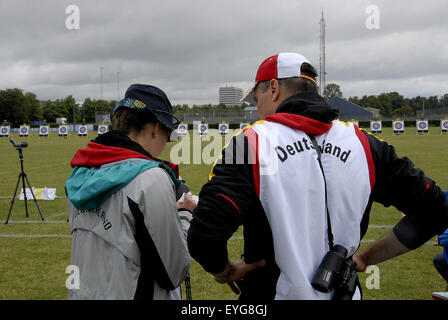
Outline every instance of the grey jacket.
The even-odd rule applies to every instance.
[[[178,211],[176,204],[176,190],[173,182],[165,170],[158,167],[154,167],[140,173],[124,187],[115,193],[98,207],[90,210],[78,210],[68,200],[69,218],[72,235],[72,249],[71,264],[79,267],[79,289],[70,289],[68,295],[69,299],[180,299],[179,287],[188,274],[191,260],[186,243],[186,238],[191,215],[188,211]],[[108,166],[121,165],[122,161],[106,165]]]

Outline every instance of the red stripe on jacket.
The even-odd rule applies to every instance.
[[[249,147],[251,153],[251,157],[253,169],[254,186],[257,196],[261,195],[260,194],[260,179],[259,160],[258,153],[259,155],[258,134],[252,128],[248,128],[243,131],[248,141]]]
[[[220,193],[219,195],[223,197],[227,200],[236,208],[239,213],[240,213],[240,210],[233,200],[229,198],[229,197],[225,195]]]
[[[375,176],[375,166],[373,160],[372,154],[368,140],[365,134],[364,134],[359,130],[358,126],[354,125],[355,132],[363,147],[365,152],[368,165],[370,182],[371,190],[372,190],[375,184],[376,179]]]

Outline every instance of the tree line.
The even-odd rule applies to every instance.
[[[26,123],[31,123],[34,121],[45,121],[49,123],[54,123],[57,118],[66,118],[68,122],[72,123],[81,122],[95,122],[95,115],[99,112],[109,113],[115,105],[117,101],[93,100],[87,97],[81,106],[77,103],[75,99],[70,95],[63,99],[39,101],[34,93],[24,91],[16,88],[12,89],[0,90],[0,122],[6,121],[16,126]]]
[[[421,115],[417,113],[423,110],[427,110],[443,108],[448,108],[448,92],[439,97],[437,96],[432,96],[426,97],[418,96],[411,98],[407,98],[394,91],[395,92],[382,93],[378,95],[365,95],[361,97],[356,96],[350,97],[346,100],[365,108],[375,108],[380,110],[381,115],[386,117],[399,116],[406,116]],[[324,94],[324,98],[328,100],[336,96],[343,98],[339,85],[332,83],[327,85]]]
[[[28,92],[17,88],[11,89],[0,90],[0,122],[6,121],[17,127],[24,123],[31,123],[34,121],[45,121],[48,123],[55,123],[57,118],[66,118],[69,123],[79,123],[83,122],[90,123],[95,122],[95,117],[97,113],[109,113],[118,102],[115,100],[108,101],[99,99],[98,100],[87,98],[80,104],[70,95],[62,99],[39,101],[34,93]],[[215,105],[210,104],[202,106],[194,105],[191,107],[186,104],[181,105],[174,105],[172,110],[176,113],[194,112],[210,110],[243,110],[244,106],[239,106],[227,107],[223,104]]]
[[[66,118],[69,123],[76,123],[85,122],[90,123],[95,122],[95,115],[98,113],[109,113],[116,104],[115,100],[108,101],[99,99],[98,100],[86,98],[81,105],[70,95],[62,99],[39,101],[34,93],[26,92],[18,88],[10,89],[0,90],[0,122],[6,121],[16,126],[26,122],[30,123],[34,121],[45,121],[49,123],[54,123],[57,118]],[[439,96],[405,98],[397,92],[390,92],[377,95],[365,95],[361,97],[354,96],[347,99],[349,101],[365,108],[370,107],[379,109],[381,114],[388,117],[398,115],[415,115],[420,110],[425,110],[441,108],[448,108],[448,93],[438,97]],[[188,104],[181,104],[172,106],[175,113],[191,113],[214,110],[219,111],[242,111],[245,106],[227,106],[223,104],[213,105],[194,105],[190,107]],[[328,100],[336,96],[343,97],[339,85],[331,83],[326,86],[324,93],[324,98]]]

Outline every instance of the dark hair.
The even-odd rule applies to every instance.
[[[127,108],[120,108],[114,113],[112,122],[112,126],[113,130],[118,130],[124,134],[128,134],[132,131],[140,132],[147,124],[154,123],[154,124],[158,122],[156,117],[150,115],[133,109]]]
[[[279,82],[291,95],[301,93],[310,92],[314,93],[318,93],[318,87],[316,83],[309,79],[302,77],[293,77],[289,78],[278,79]],[[301,68],[301,72],[305,74],[313,77],[317,77],[317,73],[313,67],[313,66],[308,63],[303,63]],[[266,80],[259,83],[262,92],[264,92],[268,89],[270,80]]]

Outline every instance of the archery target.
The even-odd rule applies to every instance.
[[[48,136],[48,132],[49,130],[48,126],[40,126],[39,129],[39,135],[42,136]]]
[[[1,137],[2,136],[7,136],[9,135],[10,127],[8,126],[2,126],[0,130]]]
[[[400,132],[404,131],[404,122],[402,121],[393,121],[393,129],[396,133],[398,131]]]
[[[20,126],[19,131],[19,136],[28,136],[29,134],[29,127],[27,126]]]
[[[100,135],[106,133],[108,130],[108,126],[106,125],[102,125],[98,126],[98,134]]]
[[[443,131],[448,131],[448,120],[442,120],[441,123],[441,127]]]
[[[183,123],[182,123],[178,125],[177,131],[179,135],[186,135],[188,130],[188,125]]]
[[[219,125],[219,133],[222,134],[227,134],[229,129],[229,125],[224,123],[223,123]]]
[[[428,121],[424,120],[426,121],[417,121],[417,127],[418,131],[428,131]]]
[[[67,126],[59,126],[58,133],[59,136],[65,136],[69,133],[68,132]]]
[[[371,131],[377,132],[378,131],[382,131],[382,122],[380,121],[372,121],[371,124]]]
[[[208,124],[200,124],[198,127],[198,133],[202,135],[203,135],[207,134],[208,128]]]
[[[240,130],[242,130],[250,124],[247,123],[240,123]]]
[[[80,126],[78,130],[78,135],[81,136],[87,136],[87,133],[88,131],[86,126]]]

